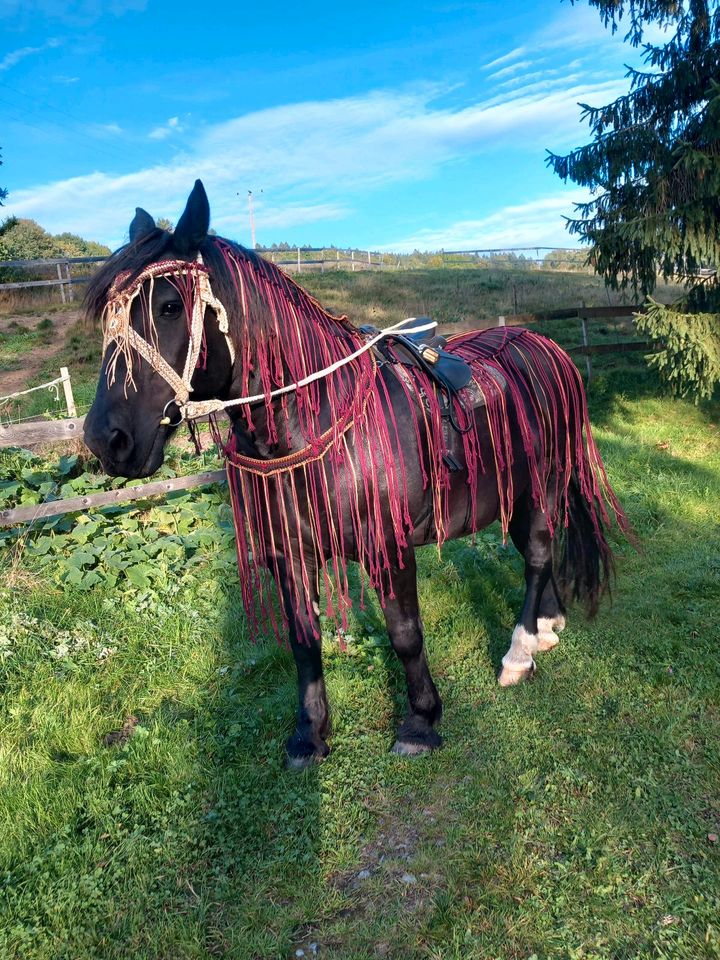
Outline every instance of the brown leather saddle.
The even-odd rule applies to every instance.
[[[381,341],[376,348],[385,362],[418,368],[427,376],[439,396],[443,419],[458,433],[465,433],[472,427],[472,418],[467,411],[460,392],[472,379],[472,370],[464,360],[445,349],[447,342],[445,337],[426,331],[413,332],[413,325],[409,324],[402,332],[395,333]],[[461,466],[450,452],[444,458],[451,470],[461,470]],[[456,404],[463,409],[466,426],[461,428],[457,417]],[[380,332],[377,328],[367,325],[360,328],[362,333],[371,336]],[[422,326],[431,322],[429,317],[416,317],[414,326]]]

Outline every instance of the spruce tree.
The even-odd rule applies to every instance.
[[[668,310],[652,300],[648,314],[639,321],[642,329],[663,343],[664,351],[652,360],[675,393],[709,396],[720,377],[720,285],[716,271],[720,263],[720,0],[587,0],[599,12],[606,28],[626,30],[624,40],[642,51],[645,70],[628,68],[629,91],[611,103],[600,107],[582,104],[582,118],[589,126],[593,141],[565,155],[549,154],[548,163],[560,177],[591,189],[591,200],[577,206],[577,215],[568,221],[568,229],[590,245],[589,258],[611,287],[651,294],[659,277],[681,279],[688,285],[684,302]],[[664,41],[652,44],[644,38],[649,23],[663,28]]]

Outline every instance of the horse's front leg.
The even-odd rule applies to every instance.
[[[299,607],[294,603],[284,567],[280,569],[279,586],[288,621],[290,642],[297,670],[298,686],[298,704],[296,728],[286,745],[288,768],[301,769],[325,758],[330,753],[326,738],[329,733],[329,714],[323,673],[317,595],[310,596],[309,612],[305,603],[301,603]],[[314,571],[308,570],[310,584],[316,583]]]
[[[394,568],[387,574],[390,589],[386,589],[386,598],[392,593],[395,599],[386,599],[384,610],[385,619],[391,643],[405,670],[408,699],[408,713],[399,728],[393,752],[406,755],[416,755],[427,752],[441,745],[442,739],[434,728],[442,713],[442,703],[430,673],[425,655],[422,623],[420,618],[417,591],[416,566],[414,549],[410,546],[404,552],[404,569]]]

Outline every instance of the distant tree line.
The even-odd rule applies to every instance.
[[[52,259],[62,257],[83,257],[108,256],[111,252],[109,247],[68,232],[52,235],[33,220],[21,218],[8,217],[0,225],[0,261]],[[42,272],[36,270],[31,272],[22,268],[0,268],[0,282],[19,282],[27,280],[43,278]]]
[[[68,232],[52,235],[32,219],[10,217],[0,224],[0,260],[37,259],[45,259],[61,257],[105,256],[110,254],[110,248],[94,241],[88,241],[78,235]]]

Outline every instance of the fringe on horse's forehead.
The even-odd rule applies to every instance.
[[[98,321],[107,303],[109,291],[119,275],[126,274],[126,279],[122,287],[129,286],[145,268],[157,260],[162,259],[171,246],[171,235],[166,231],[159,228],[142,237],[139,242],[131,243],[119,248],[100,268],[92,277],[87,287],[83,303],[86,319],[93,324]]]

